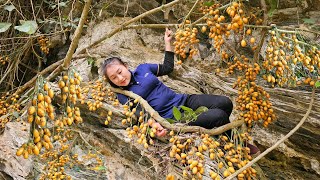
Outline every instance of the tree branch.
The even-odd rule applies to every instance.
[[[63,70],[63,68],[61,64],[63,63],[65,59],[70,59],[66,61],[66,64],[69,64],[71,60],[69,56],[77,55],[83,53],[87,49],[92,47],[100,43],[104,40],[111,37],[115,34],[120,31],[128,25],[146,16],[159,11],[165,8],[172,6],[180,1],[181,0],[175,0],[175,1],[151,10],[144,13],[128,21],[121,25],[121,26],[105,36],[84,48],[80,50],[80,51],[73,54],[74,50],[75,50],[76,46],[74,48],[71,44],[67,55],[64,59],[60,60],[53,64],[49,66],[38,74],[39,75],[43,75],[53,71],[47,78],[49,81],[53,79],[57,74]],[[15,93],[15,94],[19,94],[26,90],[26,89],[30,87],[36,82],[37,76],[36,76],[30,80],[18,89]],[[74,42],[74,44],[78,45],[78,39],[76,44],[76,42]],[[70,48],[74,49],[73,50],[72,52]],[[12,97],[10,97],[6,100],[8,100]],[[79,25],[80,23],[82,21],[79,21]],[[86,6],[85,4],[84,11]],[[90,2],[91,4],[91,0],[90,0]],[[82,15],[81,18],[83,17]]]
[[[199,1],[200,0],[197,0],[194,4],[193,6],[187,15],[184,19],[181,26],[182,28],[184,26],[186,21],[189,17],[195,8]]]
[[[95,46],[105,40],[111,37],[115,34],[122,30],[128,25],[141,19],[149,15],[162,10],[165,8],[167,8],[176,4],[181,0],[176,0],[174,1],[169,3],[153,9],[142,14],[124,23],[119,27],[115,29],[108,34],[97,40],[91,44],[78,51],[77,55],[78,54],[84,53],[87,50],[85,49],[91,48]]]
[[[52,72],[50,76],[47,77],[47,81],[52,79],[59,73],[63,70],[63,67],[66,68],[68,67],[72,58],[72,56],[78,44],[81,34],[84,22],[85,22],[88,11],[91,4],[92,0],[88,0],[85,5],[77,28],[73,39],[66,56],[64,59],[58,61],[44,69],[43,71],[39,72],[37,76],[35,76],[30,80],[22,86],[19,88],[17,90],[14,94],[20,94],[33,85],[38,77],[38,75],[44,75],[50,72]],[[11,99],[11,95],[7,100]],[[63,63],[63,66],[60,65]]]
[[[258,62],[261,49],[265,39],[267,33],[267,29],[265,28],[264,27],[261,31],[261,38],[258,45],[257,49],[255,51],[254,55],[253,62]],[[267,24],[268,17],[267,12],[267,8],[265,0],[261,0],[260,3],[263,10],[263,15],[264,19],[263,22],[263,26],[266,26]]]
[[[79,23],[74,34],[74,36],[67,53],[62,65],[61,65],[52,72],[46,79],[50,81],[51,80],[55,78],[62,70],[67,70],[70,65],[71,60],[77,46],[78,46],[79,40],[80,39],[83,27],[84,24],[87,18],[88,13],[92,0],[87,0],[83,9],[80,19]]]
[[[270,147],[265,151],[253,160],[251,161],[243,167],[238,170],[227,178],[226,179],[226,180],[230,180],[235,177],[249,167],[250,167],[259,160],[267,154],[273,150],[277,147],[287,139],[299,129],[306,120],[310,113],[314,102],[315,96],[315,87],[313,87],[311,101],[309,105],[309,107],[306,113],[300,121],[296,126],[295,128],[290,131],[287,135],[282,138],[276,143],[272,146]]]
[[[179,124],[171,124],[165,119],[160,116],[157,111],[154,110],[148,103],[148,102],[138,95],[130,91],[123,90],[116,88],[110,88],[113,92],[122,94],[130,97],[135,99],[139,99],[139,102],[146,111],[149,112],[152,117],[153,118],[165,128],[177,132],[189,133],[193,133],[197,132],[212,135],[218,135],[224,132],[233,128],[235,128],[244,124],[244,120],[240,120],[234,121],[223,126],[213,129],[207,129],[197,126],[187,126]]]

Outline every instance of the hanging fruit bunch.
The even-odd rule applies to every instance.
[[[17,151],[16,155],[19,156],[23,154],[23,157],[27,159],[30,155],[35,154],[33,155],[38,155],[43,147],[47,150],[49,150],[53,148],[51,133],[48,127],[48,121],[53,121],[55,118],[55,110],[52,104],[52,98],[54,97],[54,93],[52,89],[50,89],[49,84],[45,82],[42,76],[38,78],[32,101],[32,105],[28,109],[28,114],[27,118],[30,125],[31,131],[32,133],[29,141],[21,146]]]
[[[114,106],[118,106],[119,104],[119,102],[114,93],[108,88],[106,84],[102,83],[107,81],[105,79],[105,77],[103,80],[99,79],[93,82],[89,82],[89,85],[83,87],[83,93],[86,95],[83,97],[87,99],[87,100],[86,102],[84,99],[80,102],[83,104],[85,103],[88,105],[88,109],[91,111],[95,111],[100,108],[103,104],[103,101],[112,101],[112,105]],[[94,100],[88,100],[88,99],[89,98]]]
[[[137,116],[138,121],[136,125],[133,125],[135,121],[134,122],[134,117],[136,112],[136,108],[139,104],[139,100],[137,99],[136,99],[132,102],[128,102],[124,105],[124,109],[123,113],[126,117],[126,118],[122,120],[122,125],[127,125],[128,123],[130,127],[127,128],[127,130],[129,138],[137,138],[137,140],[138,144],[142,144],[146,150],[147,149],[148,149],[150,145],[154,145],[154,140],[157,129],[156,125],[154,127],[155,121],[152,117],[152,114],[150,118],[149,117],[148,113],[144,113],[144,111],[140,111],[138,117]]]
[[[179,26],[179,28],[177,31],[175,35],[175,40],[176,40],[173,44],[175,47],[174,52],[184,59],[187,58],[187,53],[189,53],[189,58],[192,58],[198,51],[195,46],[200,41],[197,38],[198,29],[194,27],[192,27],[190,20],[185,20],[184,26],[183,27],[181,23]]]
[[[4,65],[9,61],[9,57],[7,56],[0,56],[0,65]]]
[[[183,178],[192,179],[202,179],[204,175],[209,175],[211,178],[216,180],[226,178],[249,162],[252,158],[250,154],[250,149],[244,144],[252,138],[246,133],[241,133],[237,130],[233,130],[232,137],[230,138],[222,134],[219,138],[214,138],[206,134],[201,134],[200,138],[198,135],[190,136],[175,134],[172,130],[170,133],[171,137],[170,142],[172,145],[169,152],[169,157],[171,158],[171,162],[179,165],[183,170],[182,174]],[[239,174],[238,179],[246,179],[256,176],[256,170],[252,168],[248,168],[248,169]],[[168,176],[172,176],[169,172]]]
[[[92,97],[93,101],[87,101],[88,109],[91,111],[95,111],[102,106],[102,103],[104,99],[107,94],[109,95],[110,94],[110,90],[105,87],[100,79],[94,82],[90,82],[90,83],[87,88],[86,86],[84,89],[84,93],[87,93],[88,96]]]
[[[58,84],[61,91],[62,104],[63,103],[64,104],[63,113],[63,117],[58,119],[55,121],[55,125],[58,126],[58,131],[59,127],[62,128],[65,126],[71,126],[74,122],[77,123],[81,123],[82,119],[79,108],[75,106],[77,101],[82,101],[83,97],[80,86],[81,78],[77,72],[73,71],[69,71],[67,75],[65,75],[59,80]]]
[[[79,74],[74,70],[70,70],[61,77],[58,83],[61,92],[62,108],[62,113],[59,117],[55,119],[53,126],[54,126],[54,133],[53,140],[57,143],[57,148],[50,151],[46,152],[41,155],[41,159],[47,162],[45,169],[40,178],[41,179],[71,179],[71,177],[65,173],[65,168],[69,167],[71,168],[75,165],[80,166],[86,163],[79,160],[77,154],[72,152],[71,149],[73,148],[76,137],[78,132],[73,130],[77,124],[82,123],[82,119],[79,107],[76,107],[76,103],[79,101],[83,101],[84,95],[83,97],[82,92],[80,86],[81,78]],[[99,159],[99,162],[102,160],[97,157],[94,157],[90,154],[90,158]],[[98,163],[99,167],[101,163]]]
[[[49,39],[44,36],[39,36],[37,39],[38,43],[40,46],[41,51],[46,54],[50,53],[49,52],[48,43],[49,41],[47,40]]]
[[[319,77],[320,57],[320,52],[317,47],[298,40],[297,35],[295,34],[290,34],[288,35],[281,30],[275,29],[270,31],[270,39],[266,50],[265,59],[263,63],[263,67],[268,71],[264,78],[272,87],[285,85],[290,86],[294,86],[302,84],[298,79],[303,79],[306,85],[314,86],[315,83]]]
[[[15,113],[20,113],[21,107],[19,103],[17,102],[19,98],[19,95],[15,94],[12,95],[11,100],[10,98],[8,102],[7,99],[9,98],[10,94],[9,92],[2,96],[1,95],[0,104],[0,130],[4,128],[7,122],[11,121],[13,118],[17,118],[13,116],[11,116]],[[6,116],[9,114],[10,114],[10,116]]]
[[[266,127],[273,121],[276,120],[276,116],[273,111],[272,104],[269,99],[270,99],[270,95],[260,86],[256,84],[257,77],[261,69],[258,63],[254,63],[254,65],[251,65],[248,58],[242,55],[241,58],[234,57],[234,63],[229,63],[227,72],[231,74],[240,71],[240,72],[245,71],[244,76],[239,76],[233,87],[238,89],[238,96],[236,100],[237,104],[236,109],[241,111],[238,118],[243,120],[247,123],[248,127],[253,127],[253,122],[257,122],[259,121],[263,122],[263,126]]]

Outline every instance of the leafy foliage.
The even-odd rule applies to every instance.
[[[200,114],[204,112],[208,111],[208,108],[204,106],[201,106],[195,110],[195,111],[188,107],[181,105],[182,106],[178,106],[183,110],[182,114],[181,112],[177,107],[173,107],[172,111],[175,119],[176,120],[168,118],[166,119],[169,123],[180,122],[184,122],[189,123],[187,122],[195,121]]]
[[[21,25],[19,26],[18,26],[13,27],[19,31],[24,32],[28,34],[34,34],[38,28],[38,25],[36,21],[26,21],[22,20],[20,21]]]
[[[10,27],[12,24],[13,23],[5,23],[1,22],[0,25],[0,33],[3,32],[7,31]]]

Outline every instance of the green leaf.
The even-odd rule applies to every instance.
[[[318,88],[320,87],[320,81],[318,81],[315,83],[315,87]]]
[[[36,31],[38,27],[38,26],[36,22],[37,21],[24,21],[22,20],[20,21],[21,25],[19,26],[18,26],[13,27],[19,31],[24,32],[28,34],[34,34]]]
[[[16,110],[15,112],[14,110],[13,115],[15,118],[19,118],[20,116],[18,112]]]
[[[268,4],[270,5],[270,10],[268,12],[268,16],[271,17],[272,17],[273,13],[277,8],[278,0],[268,0]]]
[[[195,111],[196,114],[200,114],[204,112],[208,111],[208,108],[204,106],[199,106],[201,107],[198,107]]]
[[[151,130],[151,128],[149,126],[147,129],[147,134],[150,134]]]
[[[181,118],[181,113],[178,108],[174,106],[173,109],[173,114],[175,118],[175,119],[179,121]]]
[[[303,18],[302,21],[303,19],[304,23],[309,24],[315,24],[316,23],[315,19],[309,18]]]
[[[168,118],[165,119],[171,124],[175,123],[175,120]]]
[[[194,111],[190,108],[182,105],[180,106],[182,110],[183,109],[185,111],[190,112],[188,113],[193,113]]]
[[[15,9],[15,6],[11,4],[12,5],[6,5],[5,4],[4,9],[10,12]]]
[[[99,166],[98,169],[99,171],[104,170],[106,170],[106,167],[104,166]]]
[[[66,7],[67,6],[65,2],[60,2],[59,5],[59,7]]]
[[[210,6],[209,7],[213,5],[215,3],[212,1],[208,1],[204,2],[205,7],[206,6]]]
[[[88,65],[92,65],[90,66],[94,65],[94,59],[92,57],[88,57],[87,59]]]
[[[4,23],[0,22],[0,33],[3,32],[7,31],[10,27],[12,24],[10,23]]]

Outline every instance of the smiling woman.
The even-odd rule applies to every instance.
[[[173,114],[172,110],[174,106],[178,107],[182,105],[189,107],[194,110],[201,106],[206,106],[209,110],[199,115],[195,121],[187,123],[190,125],[199,126],[210,129],[212,128],[221,126],[230,122],[229,117],[233,109],[233,105],[230,99],[224,96],[201,94],[194,94],[190,95],[186,94],[178,94],[162,83],[157,77],[158,76],[166,75],[172,72],[174,68],[174,54],[171,49],[171,31],[166,28],[165,37],[165,55],[163,64],[148,64],[150,63],[141,64],[133,71],[129,70],[127,64],[117,57],[113,57],[106,59],[101,68],[104,75],[111,86],[131,91],[136,94],[137,94],[147,101],[151,107],[155,110],[164,118],[173,118]],[[166,130],[158,123],[153,123],[157,128],[156,135],[163,136],[166,134]],[[120,103],[124,104],[128,101],[128,97],[121,94],[117,94]]]
[[[104,68],[104,73],[106,73],[106,76],[105,76],[110,84],[115,87],[127,86],[129,83],[131,78],[131,74],[128,70],[128,68],[127,64],[123,62],[120,58],[116,57],[111,57],[105,61],[103,66]],[[108,68],[108,72],[107,70]]]

